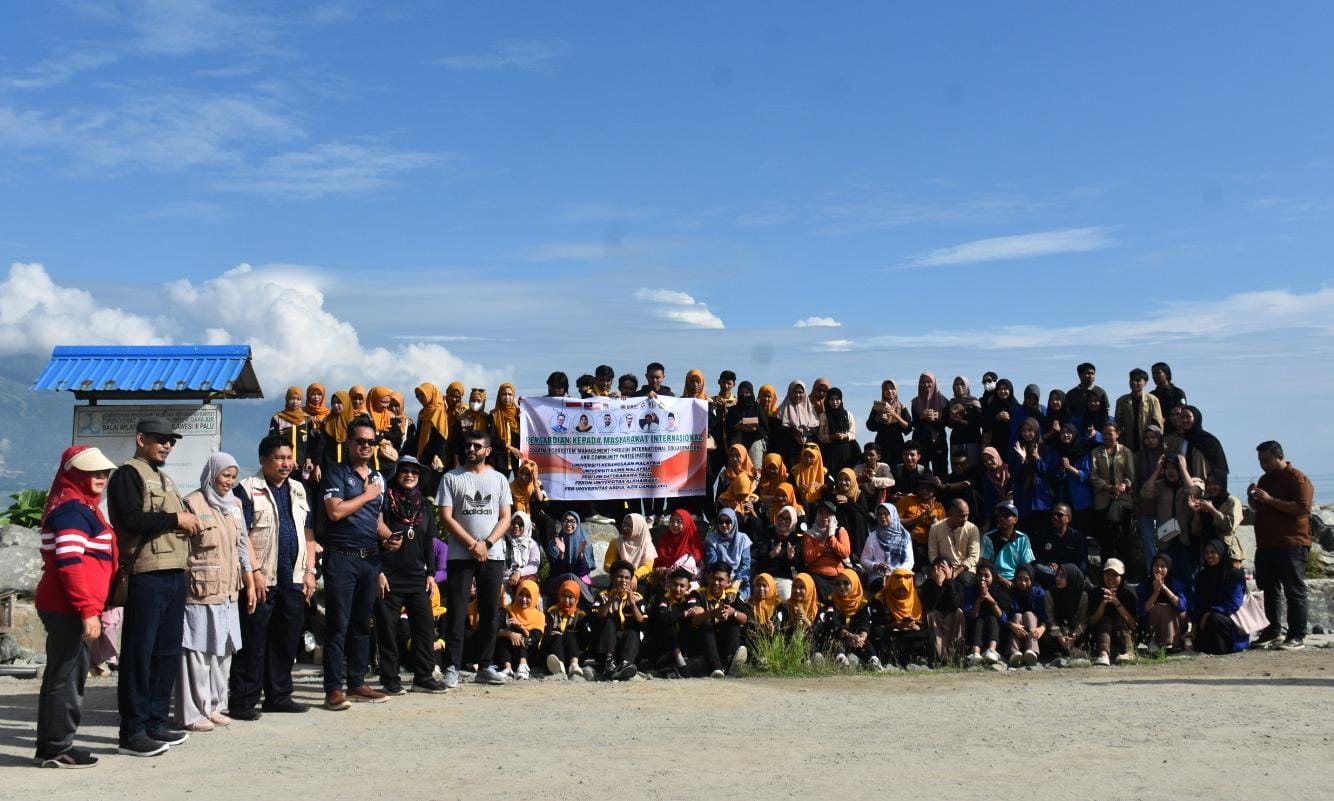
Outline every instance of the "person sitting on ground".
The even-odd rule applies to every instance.
[[[1147,637],[1150,649],[1166,648],[1174,652],[1183,649],[1187,620],[1188,601],[1186,583],[1173,574],[1173,563],[1168,553],[1158,553],[1151,561],[1148,579],[1136,586],[1137,610],[1141,629]]]
[[[610,587],[596,595],[591,612],[594,630],[594,652],[602,663],[602,676],[604,680],[628,680],[636,675],[642,636],[647,620],[647,605],[644,599],[633,587],[634,566],[624,560],[618,560],[608,572],[611,580]],[[592,679],[590,667],[585,666],[585,678]]]
[[[835,663],[841,666],[860,664],[868,669],[879,669],[881,665],[871,635],[872,621],[859,576],[855,570],[844,568],[835,581],[835,589],[830,601],[831,607],[822,613],[816,624],[817,640],[828,643],[834,655]]]
[[[752,585],[752,591],[750,602],[753,612],[748,633],[752,638],[756,633],[770,635],[784,628],[786,612],[779,595],[778,586],[774,577],[766,573],[761,573],[756,575]]]
[[[556,596],[556,603],[547,608],[545,632],[540,647],[545,654],[545,664],[550,675],[561,679],[568,678],[579,681],[585,680],[579,664],[583,651],[581,640],[585,633],[586,616],[579,606],[584,586],[575,579],[566,579],[560,583]]]
[[[876,511],[876,526],[867,538],[861,554],[860,565],[868,576],[868,585],[875,591],[888,575],[899,569],[906,569],[911,573],[914,563],[911,533],[901,523],[897,509],[888,503],[881,503]]]
[[[609,543],[604,562],[604,569],[609,575],[611,566],[617,561],[622,560],[629,562],[634,570],[632,585],[638,590],[641,580],[646,580],[653,572],[657,552],[653,543],[647,519],[638,513],[630,513],[623,518],[616,537]]]
[[[669,678],[684,678],[688,660],[685,652],[690,638],[685,621],[685,613],[688,607],[694,575],[691,571],[679,567],[671,570],[662,582],[662,589],[654,600],[651,608],[647,644],[654,646],[659,663],[666,662]]]
[[[1034,584],[1032,568],[1026,563],[1016,566],[1013,580],[1008,588],[1011,600],[1007,624],[1010,643],[1010,667],[1017,667],[1021,665],[1032,667],[1038,663],[1040,650],[1039,641],[1044,636],[1048,623],[1046,597],[1044,589]]]
[[[1046,599],[1048,627],[1039,642],[1043,659],[1067,659],[1086,656],[1082,646],[1088,623],[1089,594],[1085,576],[1080,567],[1072,563],[1064,563],[1057,568],[1052,590],[1047,593]]]
[[[885,579],[883,587],[869,606],[877,654],[882,656],[885,663],[905,667],[914,659],[920,658],[929,635],[921,600],[918,595],[912,569],[900,567],[893,570]]]
[[[666,529],[661,535],[655,548],[656,554],[653,561],[652,583],[660,589],[666,586],[669,574],[678,569],[688,572],[692,583],[696,580],[704,560],[704,541],[691,514],[684,509],[676,509],[669,517]]]
[[[1230,494],[1227,489],[1228,474],[1220,470],[1213,470],[1204,481],[1204,492],[1200,497],[1188,496],[1187,503],[1192,512],[1190,526],[1192,541],[1203,544],[1213,539],[1221,539],[1228,548],[1234,563],[1242,561],[1245,555],[1236,533],[1242,522],[1243,507],[1240,499]]]
[[[541,549],[536,540],[532,518],[526,513],[517,511],[512,514],[510,531],[506,533],[506,543],[505,588],[512,594],[522,581],[529,579],[536,580],[541,566]]]
[[[505,612],[503,623],[497,635],[495,649],[495,661],[507,677],[526,680],[531,676],[530,664],[537,661],[546,624],[545,616],[539,607],[539,587],[534,579],[523,579],[513,593],[512,600]]]
[[[1251,637],[1231,619],[1231,615],[1238,611],[1245,599],[1245,578],[1243,572],[1232,565],[1228,548],[1222,540],[1214,539],[1205,544],[1203,555],[1204,564],[1195,581],[1195,592],[1190,604],[1190,613],[1194,628],[1194,647],[1199,652],[1213,654],[1228,654],[1248,649]]]
[[[835,514],[835,504],[831,501],[824,501],[817,507],[814,525],[803,536],[803,556],[807,572],[815,582],[822,600],[831,599],[835,588],[835,583],[851,553],[849,538],[846,530],[839,526]]]
[[[938,660],[944,663],[951,663],[959,657],[963,642],[965,627],[965,619],[963,609],[963,581],[956,577],[965,572],[950,556],[941,555],[931,559],[930,570],[921,587],[920,593],[928,624],[934,638],[934,651]]]
[[[784,604],[785,614],[784,631],[790,634],[799,630],[810,632],[823,609],[813,578],[807,573],[799,573],[794,577],[789,597]]]
[[[735,588],[735,580],[730,563],[723,561],[710,563],[706,573],[706,583],[690,595],[685,615],[699,643],[699,651],[704,659],[711,678],[722,678],[728,675],[736,676],[748,658],[747,650],[741,643],[742,633],[754,612]]]
[[[752,551],[753,571],[767,573],[774,578],[780,598],[788,598],[794,576],[805,569],[803,553],[803,536],[797,527],[800,513],[794,506],[784,506],[779,512],[773,526],[767,528],[761,537],[755,540]]]
[[[1136,621],[1136,597],[1124,583],[1125,569],[1124,563],[1120,559],[1110,558],[1104,564],[1102,586],[1093,589],[1090,594],[1088,625],[1094,639],[1096,655],[1093,661],[1094,666],[1109,666],[1114,650],[1116,664],[1132,664],[1135,660],[1133,634]]]
[[[998,575],[994,566],[987,561],[979,562],[976,572],[976,582],[965,589],[963,609],[968,624],[968,641],[971,651],[967,659],[968,665],[997,664],[1001,659],[998,647],[1003,625],[1008,622],[1008,613],[1011,603],[1006,587],[998,581]]]

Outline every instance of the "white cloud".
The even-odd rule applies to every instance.
[[[245,263],[199,285],[183,279],[164,286],[163,317],[153,321],[118,309],[101,307],[89,291],[55,285],[41,264],[13,264],[8,279],[0,284],[0,354],[48,356],[54,344],[149,345],[201,342],[207,344],[250,344],[260,383],[270,389],[317,379],[339,384],[381,383],[408,388],[424,380],[464,380],[472,385],[495,386],[504,371],[493,371],[463,360],[440,345],[427,342],[403,342],[391,348],[364,346],[354,325],[326,310],[324,293],[308,268],[284,265],[255,269]]]
[[[1167,303],[1141,319],[1124,319],[1070,326],[1002,326],[988,329],[931,331],[918,335],[885,335],[847,343],[859,350],[914,348],[973,348],[985,350],[1009,350],[1067,348],[1084,343],[1101,347],[1126,347],[1160,345],[1196,340],[1203,335],[1220,335],[1232,337],[1299,329],[1325,338],[1334,335],[1334,286],[1303,295],[1283,289],[1240,293],[1215,300]]]
[[[946,266],[1028,258],[1067,253],[1090,252],[1115,246],[1116,241],[1110,237],[1108,227],[1095,226],[981,239],[917,254],[910,258],[903,267],[914,268]]]
[[[161,333],[153,321],[115,308],[102,308],[86,290],[55,285],[41,263],[12,263],[7,279],[0,283],[0,354],[47,356],[56,344],[114,345],[127,344],[168,344],[171,340]]]
[[[453,158],[450,154],[402,151],[397,151],[381,146],[350,143],[324,143],[303,151],[292,151],[266,158],[254,166],[243,169],[238,174],[219,183],[220,188],[269,196],[311,198],[334,194],[349,194],[379,189],[392,185],[395,178],[405,173],[442,166]]]
[[[725,327],[723,321],[709,310],[708,306],[686,293],[674,290],[641,288],[636,292],[635,299],[653,306],[653,313],[661,319],[691,327],[710,329],[721,329]]]
[[[142,52],[158,55],[179,56],[200,52],[237,48],[252,48],[274,37],[273,21],[261,15],[240,13],[232,9],[224,8],[212,0],[132,0],[126,7],[126,21],[137,34],[136,48]]]
[[[507,69],[531,70],[545,67],[566,54],[568,48],[565,43],[557,41],[519,40],[499,41],[491,52],[476,54],[462,54],[434,60],[430,64],[465,71],[481,71]]]
[[[824,317],[812,316],[795,322],[793,327],[797,328],[820,327],[841,327],[842,323],[831,317]]]
[[[855,344],[853,340],[845,339],[824,340],[819,344],[816,349],[821,351],[830,352],[848,352],[855,349]]]
[[[26,69],[21,73],[12,77],[0,78],[0,87],[25,90],[40,90],[65,83],[78,73],[99,68],[115,61],[119,57],[111,51],[80,50],[54,56]]]
[[[624,245],[619,242],[588,241],[584,242],[567,242],[547,243],[522,249],[514,254],[514,258],[529,263],[537,263],[579,261],[601,261],[615,254],[623,251]]]

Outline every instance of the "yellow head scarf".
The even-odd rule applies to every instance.
[[[379,400],[390,398],[393,394],[391,390],[383,386],[375,386],[370,390],[368,402],[368,412],[375,427],[378,432],[384,432],[389,430],[392,424],[393,412],[387,407],[382,412],[379,408]]]
[[[776,581],[769,573],[761,573],[755,577],[752,583],[752,608],[755,614],[755,621],[761,625],[768,624],[780,603],[777,592]],[[769,597],[762,601],[755,598],[754,588],[763,584],[769,588]]]
[[[839,477],[846,476],[851,482],[851,489],[847,492],[848,501],[855,502],[859,499],[861,491],[857,476],[855,472],[852,468],[844,468],[839,471]]]
[[[306,390],[306,401],[304,409],[308,416],[312,418],[318,423],[323,422],[331,410],[325,403],[327,396],[325,387],[319,383],[311,383]],[[317,404],[311,402],[310,398],[317,391],[321,397],[321,401]]]
[[[334,397],[342,406],[342,412],[336,415],[332,413],[325,418],[325,431],[335,442],[340,444],[346,441],[348,425],[355,419],[356,415],[352,409],[348,393],[344,391],[338,391],[334,393]]]
[[[504,447],[512,444],[511,436],[518,434],[520,423],[520,414],[517,399],[517,390],[513,384],[507,382],[501,384],[498,389],[496,407],[492,410],[491,415],[496,435],[499,440],[499,446]],[[514,394],[515,400],[507,406],[502,405],[501,397],[507,388]]]
[[[532,515],[532,497],[539,490],[541,485],[538,475],[538,465],[534,460],[526,459],[521,461],[514,478],[511,483],[511,491],[515,511],[521,511]],[[521,477],[525,467],[530,473],[530,478],[525,481]]]
[[[808,574],[803,572],[796,575],[793,580],[794,585],[801,584],[805,590],[805,601],[799,607],[794,595],[790,597],[787,603],[794,612],[799,608],[808,623],[813,625],[820,611],[820,605],[815,583],[812,577]]]
[[[366,402],[367,396],[366,389],[361,385],[354,385],[348,390],[347,395],[349,402],[349,408],[353,413],[353,417],[362,414],[367,414]]]
[[[537,583],[531,579],[526,579],[520,582],[514,593],[514,599],[508,607],[509,614],[526,630],[543,630],[545,621],[544,615],[539,608],[540,595]],[[526,610],[519,606],[519,597],[526,593],[533,602]]]
[[[770,384],[763,384],[759,389],[756,396],[757,401],[762,409],[770,416],[776,415],[779,402],[777,396],[775,387]]]
[[[433,431],[438,431],[447,439],[449,434],[448,419],[445,407],[445,400],[435,383],[425,382],[416,387],[416,396],[422,407],[418,417],[418,439],[416,449],[418,459],[424,459],[424,452]]]
[[[801,494],[802,503],[813,503],[819,501],[823,495],[824,483],[827,476],[827,472],[824,466],[821,452],[818,445],[814,443],[807,443],[804,448],[802,457],[792,472],[792,482],[795,486],[796,491]],[[814,460],[808,465],[804,457],[807,452],[814,453]]]
[[[687,371],[685,383],[683,387],[683,397],[691,397],[704,400],[708,400],[708,396],[705,384],[705,377],[703,371],[696,369]],[[696,377],[698,380],[699,388],[694,395],[685,395],[686,390],[692,377]]]
[[[880,596],[894,620],[910,618],[920,623],[923,619],[923,607],[917,592],[912,570],[900,567],[891,572],[886,578]]]
[[[866,603],[859,575],[853,570],[849,568],[843,568],[841,572],[843,577],[849,579],[852,585],[851,591],[845,595],[840,591],[833,594],[832,602],[842,615],[849,617],[859,612]]]
[[[299,425],[305,421],[308,415],[307,411],[303,407],[299,407],[293,410],[289,410],[284,402],[284,408],[278,412],[276,416],[294,425]],[[295,385],[288,388],[285,394],[285,401],[294,397],[301,399],[303,395],[301,388]]]

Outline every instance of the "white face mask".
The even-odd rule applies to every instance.
[[[472,411],[481,411],[483,406],[482,402],[478,401],[473,401],[469,404]]]
[[[993,391],[996,387],[996,382],[984,382],[983,385],[985,391],[989,392]]]

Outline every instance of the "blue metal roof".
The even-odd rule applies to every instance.
[[[187,346],[58,346],[53,349],[52,359],[32,388],[39,390],[74,391],[78,397],[199,398],[223,397],[238,398],[264,397],[251,364],[251,348],[244,345],[210,346]]]

